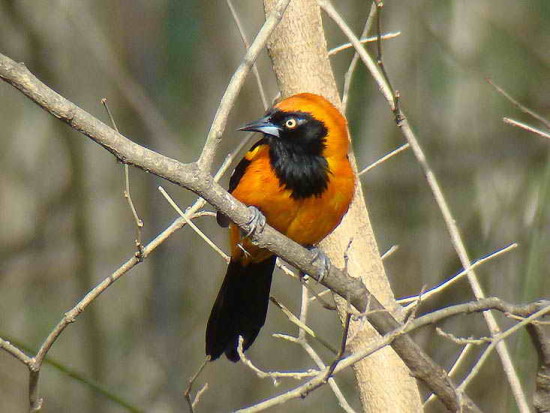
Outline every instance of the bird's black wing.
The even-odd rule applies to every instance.
[[[228,192],[231,194],[238,185],[246,170],[251,162],[252,161],[248,159],[247,155],[255,150],[259,146],[267,143],[265,137],[252,146],[235,168],[230,178]],[[216,217],[217,223],[223,227],[227,227],[231,222],[227,216],[218,211]]]

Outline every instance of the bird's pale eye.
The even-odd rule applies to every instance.
[[[293,129],[297,126],[297,122],[295,118],[290,118],[285,121],[285,127],[289,129]]]

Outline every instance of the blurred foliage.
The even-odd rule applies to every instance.
[[[472,257],[479,258],[516,240],[519,248],[479,269],[485,292],[516,303],[548,296],[550,291],[550,143],[501,122],[505,115],[537,124],[516,109],[483,80],[488,76],[527,106],[550,118],[550,3],[546,0],[458,1],[400,0],[385,2],[383,29],[403,33],[383,45],[385,64],[413,126],[442,185]],[[226,85],[244,53],[241,41],[225,1],[66,1],[0,0],[0,45],[2,52],[26,66],[57,91],[101,119],[108,120],[99,100],[106,97],[122,132],[139,143],[186,162],[197,157]],[[60,318],[81,296],[133,254],[135,229],[123,195],[123,169],[110,154],[47,115],[6,84],[0,85],[0,131],[0,336],[13,337],[35,350]],[[206,321],[224,270],[224,262],[189,229],[181,230],[148,259],[100,297],[62,336],[49,355],[145,411],[166,412],[185,410],[182,391],[203,357],[203,338]],[[424,286],[433,286],[461,269],[441,217],[421,171],[411,153],[405,152],[361,178],[381,252],[397,243],[399,250],[385,262],[396,296],[413,295]],[[359,166],[368,165],[403,142],[386,104],[366,70],[359,66],[352,86],[348,116]],[[210,366],[202,379],[210,384],[198,411],[229,411],[273,394],[272,382],[258,379],[247,368],[221,360]],[[66,375],[46,365],[40,381],[46,411],[118,412],[126,410]],[[193,195],[140,171],[131,170],[132,197],[145,224],[144,239],[149,241],[177,216],[155,188],[162,183],[183,208],[193,202]],[[266,327],[249,354],[261,367],[281,369],[311,366],[311,361],[296,346],[271,338],[270,332],[296,332],[281,313],[271,307]],[[468,391],[486,411],[515,411],[515,406],[496,355]],[[27,369],[0,351],[0,412],[26,411]],[[218,161],[242,139],[235,127],[263,112],[254,81],[250,77],[232,113]],[[535,357],[527,337],[522,333],[509,342],[527,394],[533,391]],[[415,336],[444,367],[451,367],[459,349],[427,329]],[[339,411],[334,397],[327,387],[284,407],[279,411]],[[335,315],[315,306],[310,324],[329,341],[338,344],[341,332]],[[234,0],[250,39],[263,23],[262,2]],[[293,310],[299,309],[299,284],[283,275],[276,277],[273,294]],[[482,317],[462,317],[445,322],[443,328],[458,335],[487,335]],[[368,15],[368,2],[352,0],[336,4],[357,33]],[[425,311],[473,298],[464,280],[421,309]],[[270,97],[277,95],[276,84],[265,52],[257,62]],[[227,235],[209,217],[197,219],[197,224],[222,247]],[[332,58],[340,86],[352,55],[350,49]],[[350,372],[338,379],[353,406],[358,406]],[[325,23],[330,48],[346,41],[330,21]],[[456,376],[459,381],[480,353],[476,349]],[[280,392],[296,383],[284,382],[274,390]]]

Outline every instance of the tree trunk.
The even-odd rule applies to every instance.
[[[293,0],[288,7],[284,17],[272,36],[268,48],[281,93],[283,97],[302,92],[310,92],[320,94],[326,97],[338,107],[342,107],[329,59],[321,20],[320,9],[315,0]],[[338,229],[322,243],[322,249],[328,254],[335,265],[344,268],[344,253],[351,239],[352,243],[348,253],[348,273],[354,277],[359,277],[386,307],[394,310],[394,315],[399,316],[399,307],[396,303],[387,279],[371,226],[361,186],[358,183],[354,200],[348,213]],[[402,361],[389,346],[356,364],[354,369],[364,412],[417,412],[422,410],[421,402],[416,382]],[[349,337],[347,350],[355,352],[370,342],[377,334],[371,326],[366,323],[351,322]],[[348,303],[337,297],[337,302],[341,318],[345,313]],[[278,0],[264,0],[266,13],[270,12]],[[350,158],[355,167],[355,159],[352,153]]]

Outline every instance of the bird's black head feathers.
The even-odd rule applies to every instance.
[[[270,147],[271,164],[282,185],[291,191],[292,198],[297,199],[307,198],[311,196],[319,196],[327,189],[329,176],[328,162],[323,156],[323,150],[326,144],[327,129],[324,123],[308,113],[302,112],[289,112],[274,110],[266,115],[271,124],[277,127],[279,132],[277,136],[265,134],[265,138]]]

